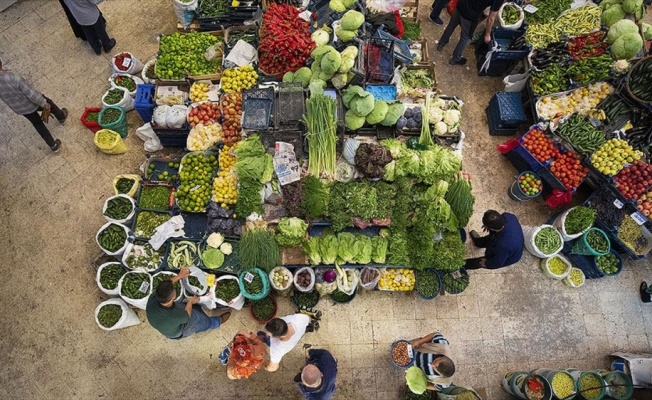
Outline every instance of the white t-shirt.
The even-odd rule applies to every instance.
[[[274,363],[280,363],[282,357],[293,349],[300,340],[304,334],[307,326],[310,322],[310,316],[303,314],[294,314],[280,318],[285,321],[288,325],[292,325],[295,331],[293,336],[286,341],[282,341],[277,338],[271,337],[270,342],[270,360]]]

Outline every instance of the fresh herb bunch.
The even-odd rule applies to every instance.
[[[265,227],[253,227],[247,229],[242,235],[239,243],[237,256],[243,270],[251,270],[255,268],[260,268],[265,271],[268,272],[275,267],[281,264],[280,254],[280,250],[273,233]]]
[[[453,233],[447,232],[443,234],[442,239],[434,244],[433,251],[434,256],[432,262],[432,266],[437,270],[446,272],[460,269],[465,263],[465,246],[460,237],[458,232]]]
[[[316,219],[324,215],[328,212],[329,194],[330,190],[326,184],[316,177],[308,175],[303,182],[303,197],[301,200],[301,208],[304,215],[309,219]]]
[[[596,213],[593,209],[582,206],[577,206],[568,212],[564,222],[564,228],[567,234],[574,235],[582,232],[591,227],[595,221]]]

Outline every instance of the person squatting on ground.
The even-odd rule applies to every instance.
[[[299,313],[279,318],[275,318],[265,324],[265,329],[270,335],[270,361],[265,367],[266,371],[273,372],[277,370],[284,355],[291,351],[301,339],[306,331],[312,331],[311,318],[307,315]]]
[[[146,313],[149,323],[162,334],[169,339],[180,339],[189,337],[193,334],[218,328],[228,320],[232,313],[228,312],[216,317],[210,317],[196,304],[199,300],[199,296],[194,296],[188,299],[186,304],[174,300],[177,296],[174,283],[189,276],[189,268],[182,268],[178,274],[169,280],[161,282],[156,289],[155,293],[150,296],[146,308]]]
[[[453,56],[448,63],[452,65],[464,65],[468,60],[462,56],[464,50],[470,41],[485,8],[490,7],[490,12],[485,22],[486,25],[484,37],[484,43],[491,43],[491,31],[497,15],[497,13],[505,0],[459,0],[455,10],[437,45],[437,50],[442,51],[449,41],[452,34],[458,25],[461,29],[459,41],[453,52]],[[433,6],[433,14],[435,10],[434,5],[438,8],[441,5],[436,2]]]
[[[66,6],[82,29],[87,42],[96,54],[100,55],[103,47],[105,53],[109,53],[112,48],[116,46],[116,40],[109,37],[106,31],[106,26],[105,21],[102,17],[97,5],[104,0],[64,0]]]
[[[455,372],[455,365],[451,357],[450,345],[447,339],[439,332],[434,332],[423,337],[411,340],[410,342],[414,351],[414,365],[423,371],[426,375],[428,382],[427,389],[435,391],[447,388],[452,384],[452,377]]]
[[[54,139],[38,112],[45,110],[49,111],[56,117],[60,124],[64,124],[69,112],[66,108],[60,109],[53,101],[45,96],[23,78],[3,68],[2,60],[0,60],[0,99],[17,114],[22,115],[28,119],[53,152],[58,152],[61,144],[59,139]]]
[[[295,376],[294,381],[297,382],[299,390],[306,400],[330,400],[334,395],[336,390],[337,360],[328,351],[321,349],[306,349],[307,357],[306,364],[300,373]]]
[[[228,360],[226,364],[227,370],[227,377],[232,380],[241,379],[246,379],[262,368],[267,352],[267,346],[261,338],[251,332],[239,331],[235,336],[231,343],[227,346],[228,352]]]
[[[485,212],[482,220],[483,224],[483,230],[489,234],[482,237],[474,230],[470,232],[471,238],[476,246],[482,248],[486,248],[485,256],[476,258],[467,259],[465,265],[465,269],[478,269],[482,268],[491,269],[497,269],[512,265],[519,261],[522,257],[524,245],[524,237],[522,228],[516,216],[510,213],[505,213],[501,214],[494,210],[489,210]]]

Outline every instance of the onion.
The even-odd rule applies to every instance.
[[[330,270],[325,271],[323,275],[324,281],[330,283],[330,282],[334,282],[336,279],[336,274],[334,270],[330,269]]]

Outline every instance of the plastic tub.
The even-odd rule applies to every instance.
[[[530,174],[534,175],[537,179],[541,178],[535,173],[531,171],[525,171],[520,173],[508,190],[508,195],[512,200],[519,201],[528,201],[537,197],[541,195],[541,190],[535,195],[529,195],[524,193],[521,188],[519,184],[520,178],[526,174]]]
[[[109,129],[119,133],[122,138],[126,138],[128,135],[128,125],[126,117],[126,113],[124,109],[120,107],[110,106],[101,110],[98,117],[98,122],[100,126],[104,129]],[[120,115],[116,121],[108,123],[104,123],[103,121],[106,110],[114,110],[119,111]]]
[[[391,344],[390,349],[390,353],[389,355],[390,359],[395,366],[402,369],[406,369],[413,365],[414,363],[414,358],[413,354],[408,354],[412,357],[409,363],[405,365],[401,365],[396,362],[392,356],[394,348],[400,343],[407,343],[409,347],[408,346],[408,351],[409,353],[411,349],[412,350],[408,340],[400,339]]]
[[[258,301],[252,301],[249,308],[250,315],[254,321],[255,321],[260,324],[264,324],[276,317],[278,311],[278,307],[277,302],[273,296],[267,296],[267,297],[260,300],[259,301],[262,301],[266,299],[271,299],[272,302],[274,306],[274,312],[271,317],[265,320],[258,319],[254,314],[253,310],[254,304],[258,302]]]

